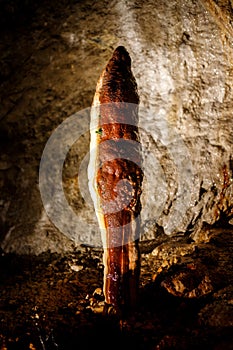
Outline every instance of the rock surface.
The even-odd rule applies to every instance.
[[[64,219],[71,230],[60,229],[51,217],[47,217],[39,189],[39,176],[40,162],[46,143],[59,125],[73,115],[90,107],[99,75],[117,45],[125,45],[132,59],[132,67],[139,89],[141,110],[140,114],[142,139],[144,152],[144,169],[145,175],[143,193],[142,240],[155,239],[153,228],[155,221],[168,235],[186,231],[195,241],[208,241],[208,230],[204,229],[217,223],[220,226],[232,225],[232,141],[233,134],[231,118],[232,98],[232,5],[230,1],[215,2],[211,0],[159,2],[155,8],[154,2],[130,1],[126,3],[122,1],[100,3],[89,0],[80,3],[62,1],[57,5],[44,1],[39,5],[26,0],[20,5],[16,2],[1,1],[3,19],[1,30],[1,87],[1,154],[0,158],[1,214],[0,222],[2,249],[7,252],[39,254],[49,249],[54,252],[71,251],[82,239],[84,244],[91,235],[91,244],[100,245],[100,238],[93,208],[86,192],[85,172],[81,172],[80,167],[88,156],[89,142],[89,125],[88,112],[85,121],[84,131],[70,147],[65,158],[62,173],[65,197],[75,215]],[[83,127],[83,120],[77,118],[77,129]],[[72,227],[75,216],[83,219]],[[51,206],[59,202],[60,198],[55,198]],[[62,141],[58,148],[64,149]],[[51,186],[55,180],[52,175]],[[54,159],[48,159],[51,165]]]
[[[110,333],[117,349],[185,349],[232,350],[233,338],[233,301],[232,223],[233,206],[232,175],[233,168],[232,149],[232,49],[232,1],[198,0],[158,1],[155,8],[154,1],[72,1],[64,0],[57,2],[43,0],[39,3],[34,1],[0,0],[0,45],[0,106],[0,239],[1,245],[0,268],[0,330],[0,350],[44,349],[48,350],[80,348],[109,347],[104,335]],[[141,102],[141,129],[144,147],[145,177],[142,219],[140,301],[135,314],[120,326],[115,320],[103,318],[103,280],[102,249],[93,209],[86,190],[85,166],[89,147],[88,112],[95,90],[97,78],[117,45],[124,45],[130,53],[132,60],[132,69],[137,81]],[[47,215],[41,198],[39,171],[43,152],[47,142],[61,124],[71,117],[76,116],[75,131],[83,130],[80,137],[71,144],[67,141],[67,153],[62,170],[62,187],[73,218],[82,219],[81,224],[65,217],[70,232],[60,230],[52,218]],[[47,161],[47,176],[51,174],[54,159],[51,154]],[[47,177],[49,191],[53,190],[54,177]],[[53,207],[60,204],[60,196],[53,198]],[[64,147],[63,142],[55,144],[59,153]],[[84,117],[76,112],[85,110]],[[87,247],[89,241],[95,247]]]
[[[61,254],[48,252],[35,256],[30,255],[2,254],[0,258],[1,297],[0,308],[1,329],[0,334],[0,350],[33,349],[59,349],[68,350],[76,348],[90,349],[97,348],[109,349],[109,338],[114,340],[110,348],[117,349],[125,349],[132,348],[136,350],[173,349],[179,350],[198,349],[219,350],[217,349],[231,350],[233,341],[233,277],[232,273],[233,263],[233,231],[212,231],[212,237],[209,243],[199,244],[194,242],[190,245],[182,239],[180,242],[166,243],[155,248],[147,246],[148,252],[142,254],[142,264],[140,280],[139,300],[136,310],[121,322],[110,315],[104,316],[103,277],[102,251],[91,248],[84,248]]]

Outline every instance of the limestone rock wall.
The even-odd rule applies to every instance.
[[[154,239],[162,229],[168,236],[183,232],[196,241],[208,240],[208,228],[215,225],[232,227],[233,205],[233,125],[232,121],[233,93],[232,85],[233,33],[232,21],[233,5],[231,1],[198,0],[158,1],[115,1],[94,2],[90,0],[79,3],[63,3],[55,6],[51,1],[36,9],[32,20],[23,25],[18,23],[16,32],[9,28],[3,28],[0,42],[1,52],[1,150],[0,160],[1,212],[1,246],[4,251],[15,251],[19,253],[39,253],[46,250],[57,251],[72,250],[74,246],[80,243],[80,237],[91,236],[91,243],[99,245],[100,239],[93,209],[88,201],[88,193],[83,197],[78,185],[81,179],[85,183],[85,175],[80,175],[79,167],[89,150],[89,137],[87,128],[75,144],[71,144],[65,160],[63,172],[63,184],[66,198],[75,215],[83,220],[72,223],[72,217],[63,219],[68,222],[73,235],[61,231],[46,213],[39,189],[39,173],[41,158],[46,143],[58,126],[80,111],[90,107],[99,75],[117,45],[124,45],[132,57],[132,69],[137,81],[141,101],[140,108],[141,137],[143,146],[145,179],[143,195],[142,228],[142,240]],[[59,198],[54,198],[54,203],[59,202]],[[79,126],[77,117],[77,131]]]

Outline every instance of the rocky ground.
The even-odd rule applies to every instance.
[[[136,310],[121,323],[111,315],[104,316],[103,312],[102,277],[103,279],[102,251],[91,248],[84,248],[67,254],[45,253],[38,256],[18,256],[14,254],[2,254],[0,268],[1,287],[0,292],[1,296],[0,313],[1,324],[0,343],[1,349],[47,349],[91,349],[95,348],[114,349],[189,349],[228,350],[233,349],[233,259],[233,236],[231,230],[212,229],[210,242],[199,245],[182,238],[158,245],[141,244],[142,264],[140,286],[140,298]]]

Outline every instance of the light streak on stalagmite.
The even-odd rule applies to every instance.
[[[104,251],[103,257],[104,269],[104,285],[103,289],[105,298],[106,310],[112,310],[116,313],[121,313],[133,308],[136,304],[138,296],[140,269],[140,254],[138,245],[140,233],[140,217],[141,205],[140,198],[143,176],[142,168],[141,149],[138,126],[138,109],[139,99],[136,82],[131,70],[131,60],[129,54],[122,45],[115,49],[111,58],[102,73],[98,81],[91,109],[91,119],[90,128],[91,132],[90,153],[90,159],[88,169],[89,187],[101,233]]]

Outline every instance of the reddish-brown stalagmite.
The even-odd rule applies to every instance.
[[[104,265],[104,291],[106,310],[114,310],[114,313],[121,313],[135,307],[138,296],[140,268],[140,258],[139,245],[141,204],[140,199],[143,176],[142,168],[141,149],[138,126],[138,108],[139,100],[136,82],[131,70],[131,60],[129,54],[123,46],[119,46],[115,50],[107,65],[103,71],[98,81],[91,111],[91,129],[90,160],[88,170],[89,186],[101,232],[104,251],[103,259]]]

